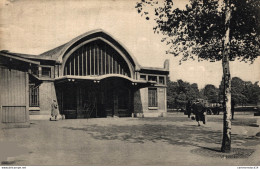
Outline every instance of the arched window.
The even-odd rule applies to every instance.
[[[64,71],[64,75],[86,76],[93,75],[115,74],[119,74],[124,75],[130,77],[130,71],[127,64],[123,58],[111,47],[105,43],[101,41],[95,41],[85,45],[74,51],[68,59],[65,65]]]

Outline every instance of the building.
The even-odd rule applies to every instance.
[[[39,55],[31,55],[16,53],[5,51],[0,51],[1,97],[0,103],[1,109],[0,119],[2,123],[28,123],[29,119],[44,118],[48,119],[51,111],[51,104],[54,99],[58,101],[60,113],[70,118],[109,117],[107,116],[130,117],[133,115],[144,114],[144,116],[156,116],[167,111],[166,100],[166,78],[169,73],[169,62],[166,60],[163,68],[145,67],[140,66],[132,54],[128,52],[124,46],[107,33],[102,30],[95,30],[81,35],[62,45]]]

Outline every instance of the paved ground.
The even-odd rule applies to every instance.
[[[118,165],[205,165],[237,165],[235,166],[247,165],[260,166],[260,138],[256,137],[256,133],[260,132],[260,127],[256,127],[256,120],[251,114],[237,115],[232,127],[232,146],[234,151],[229,154],[224,154],[220,152],[222,133],[222,115],[214,115],[208,116],[208,124],[198,127],[196,122],[189,119],[185,116],[181,114],[175,114],[168,117],[158,118],[112,118],[90,119],[83,119],[55,121],[31,121],[31,128],[26,128],[4,129],[0,131],[0,160],[2,165],[16,165],[20,166],[27,165]]]

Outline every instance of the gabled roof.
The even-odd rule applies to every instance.
[[[25,62],[34,64],[39,65],[40,63],[40,62],[29,60],[31,59],[25,59],[27,58],[20,57],[12,53],[9,53],[4,51],[0,51],[0,56],[8,57],[8,58],[17,60]]]
[[[99,37],[107,40],[117,47],[120,50],[126,55],[130,61],[135,66],[136,70],[140,70],[140,66],[134,56],[128,51],[124,45],[114,38],[112,36],[101,29],[97,29],[97,30],[90,31],[85,33],[81,35],[62,45],[50,50],[43,53],[39,55],[39,57],[44,58],[52,58],[57,60],[58,61],[62,62],[62,58],[72,47],[74,45],[81,42],[83,40],[87,40]]]
[[[50,50],[43,53],[38,56],[43,57],[47,57],[45,56],[50,57],[52,58],[52,57],[57,55],[57,53],[58,53],[69,43],[66,43]]]
[[[41,57],[38,55],[23,54],[19,53],[11,53],[14,55],[25,58],[29,59],[40,60],[45,60],[56,61],[56,59],[49,57]]]

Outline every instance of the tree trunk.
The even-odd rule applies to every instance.
[[[230,152],[231,150],[231,80],[229,64],[230,44],[230,23],[231,17],[230,0],[225,0],[226,9],[225,16],[225,35],[223,41],[224,48],[223,51],[223,57],[222,62],[224,86],[223,106],[223,112],[224,110],[223,117],[223,135],[221,151],[224,152]]]

